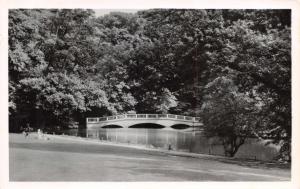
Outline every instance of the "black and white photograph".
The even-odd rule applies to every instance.
[[[222,181],[257,182],[291,182],[292,175],[292,131],[292,10],[287,8],[273,9],[252,9],[150,8],[146,9],[38,8],[10,8],[8,12],[7,28],[8,32],[8,138],[9,182],[200,182]]]

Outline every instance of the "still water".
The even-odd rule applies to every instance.
[[[108,141],[119,143],[136,144],[145,146],[151,148],[159,148],[172,150],[189,152],[205,154],[220,155],[224,155],[223,146],[217,138],[208,138],[204,136],[201,131],[197,131],[190,129],[185,130],[167,129],[139,128],[96,128],[94,129],[85,129],[81,130],[75,129],[64,131],[64,134],[95,139],[99,140]],[[244,145],[241,146],[235,157],[244,158],[264,160],[271,160],[278,155],[278,147],[275,146],[265,145],[265,141],[261,141],[257,139],[247,139]]]

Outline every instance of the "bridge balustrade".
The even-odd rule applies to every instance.
[[[157,114],[147,114],[147,118],[157,118]]]
[[[117,119],[124,119],[125,117],[125,115],[117,115]]]
[[[177,115],[177,119],[179,119],[183,120],[184,118],[184,116]]]
[[[200,117],[195,117],[178,115],[170,114],[124,114],[122,115],[118,115],[105,117],[95,118],[87,118],[87,122],[90,123],[95,123],[103,121],[115,120],[122,119],[128,119],[126,118],[133,119],[151,119],[155,118],[157,119],[164,118],[182,120],[190,121],[201,122]]]
[[[113,120],[118,118],[115,116],[110,116],[109,115],[108,120]]]
[[[91,123],[94,122],[98,122],[99,119],[97,118],[88,118],[87,121]]]
[[[176,116],[177,115],[170,114],[166,115],[169,117],[167,118],[174,118],[175,120]]]
[[[187,120],[193,120],[193,117],[187,116],[185,116],[184,119]]]
[[[107,117],[101,117],[100,116],[99,121],[107,121]],[[90,118],[89,117],[89,119],[90,119]]]
[[[136,118],[137,116],[137,114],[127,114],[126,117],[129,118]]]
[[[161,118],[166,118],[167,116],[167,114],[158,114],[158,117]]]
[[[145,114],[137,114],[137,118],[146,118],[148,116]]]

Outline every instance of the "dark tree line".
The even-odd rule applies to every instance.
[[[218,136],[222,138],[226,155],[233,156],[248,136],[269,139],[281,145],[285,155],[290,156],[291,120],[291,21],[290,10],[205,10],[157,9],[140,11],[134,14],[115,12],[97,18],[92,10],[41,9],[9,10],[9,109],[11,125],[17,120],[26,121],[39,128],[50,127],[56,125],[67,126],[76,120],[83,124],[87,116],[102,116],[129,112],[148,113],[175,113],[202,117],[205,128],[205,133],[209,136]]]

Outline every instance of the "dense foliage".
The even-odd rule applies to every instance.
[[[32,10],[15,9],[9,11],[9,110],[11,122],[29,122],[36,127],[69,126],[74,120],[84,124],[85,116],[101,116],[127,112],[150,113],[174,113],[201,116],[208,136],[222,136],[226,155],[233,156],[248,136],[266,138],[282,145],[285,154],[290,154],[291,125],[291,52],[290,10],[205,10],[157,9],[140,11],[134,14],[115,12],[96,18],[93,11],[77,9],[69,10],[62,9]]]

